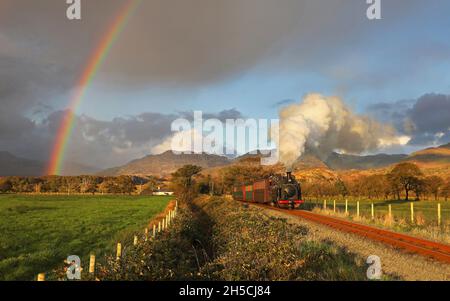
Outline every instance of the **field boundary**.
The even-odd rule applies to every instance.
[[[150,220],[141,235],[134,235],[133,240],[133,247],[136,247],[139,243],[148,241],[156,239],[159,234],[163,232],[168,231],[178,213],[178,200],[171,200],[166,207],[162,212],[158,214]],[[95,281],[100,279],[95,278],[96,268],[97,259],[95,254],[91,253],[90,256],[88,274],[89,272],[89,277],[94,277]],[[125,246],[119,241],[116,245],[116,249],[115,253],[116,261],[120,261],[122,257],[124,248]],[[84,269],[80,266],[78,266],[76,262],[70,263],[65,262],[69,265],[67,267],[80,272]],[[35,279],[39,282],[46,281],[46,273],[39,273]],[[80,278],[75,280],[81,280]]]

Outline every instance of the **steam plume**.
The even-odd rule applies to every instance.
[[[409,137],[398,137],[393,126],[382,124],[366,116],[353,113],[339,97],[327,97],[320,94],[309,94],[304,99],[302,103],[289,105],[280,111],[279,142],[280,160],[287,168],[291,168],[294,162],[303,155],[306,149],[312,151],[323,159],[335,150],[348,153],[358,153],[375,150],[379,148],[394,145],[404,145],[409,141]]]

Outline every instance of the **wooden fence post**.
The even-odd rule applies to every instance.
[[[96,260],[95,255],[91,254],[90,256],[89,271],[90,274],[94,274],[95,270],[95,262]]]
[[[37,280],[38,281],[40,282],[45,281],[45,273],[40,273],[39,275],[38,273]]]
[[[153,224],[153,238],[157,237],[156,236],[156,226],[157,225]]]
[[[440,227],[441,223],[441,205],[442,204],[438,203],[438,224]]]
[[[393,216],[392,215],[392,208],[390,203],[388,206],[388,216],[390,221],[392,221]]]
[[[162,231],[166,230],[165,229],[165,218],[163,218],[162,223]]]
[[[148,239],[148,231],[149,231],[147,227],[146,227],[144,231],[145,235],[145,241],[149,240]]]
[[[118,243],[117,246],[116,258],[118,261],[121,257],[122,253],[122,247],[121,243]]]
[[[158,233],[162,232],[161,231],[161,221],[159,221],[158,226]]]
[[[372,203],[371,206],[371,217],[373,221],[375,217],[374,212],[374,203]]]
[[[135,247],[138,243],[138,238],[135,234],[133,244]]]
[[[345,213],[347,216],[348,212],[348,201],[346,198],[345,203]]]
[[[411,223],[414,223],[414,204],[412,201],[410,204],[410,209],[411,217],[410,215],[411,221]]]
[[[323,208],[325,211],[327,208],[327,203],[326,199],[324,199]]]
[[[361,216],[360,215],[360,205],[359,207],[360,204],[358,200],[357,202],[357,217]]]

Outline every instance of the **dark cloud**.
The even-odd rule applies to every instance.
[[[235,108],[227,110],[224,110],[218,113],[214,113],[202,112],[202,118],[205,119],[217,119],[223,122],[224,122],[228,119],[240,119],[244,118],[244,117],[240,111],[239,111]],[[179,117],[182,118],[192,121],[193,120],[194,112],[192,111],[187,111],[183,112],[179,112]]]
[[[392,103],[386,103],[384,102],[371,105],[367,109],[370,114],[379,120],[393,124],[399,132],[411,136],[410,145],[419,145],[442,144],[450,142],[450,95],[438,94],[426,94],[415,100],[403,100]]]
[[[414,106],[408,112],[408,117],[406,121],[410,127],[409,129],[414,136],[410,144],[416,144],[420,145],[433,143],[436,144],[446,143],[450,142],[450,95],[436,94],[426,94],[418,99]]]
[[[36,123],[27,116],[43,113],[44,108],[48,109],[45,115],[47,115],[50,109],[49,100],[71,88],[71,82],[73,82],[73,77],[63,68],[51,61],[44,59],[38,59],[33,57],[28,48],[21,48],[27,45],[34,48],[26,42],[18,42],[2,34],[0,30],[0,139],[11,139],[15,137],[20,139],[36,129]]]
[[[306,1],[238,0],[219,1],[201,0],[145,0],[128,24],[96,77],[113,84],[115,88],[134,89],[148,84],[173,85],[174,89],[221,80],[243,71],[289,47],[293,37],[314,37],[319,30],[325,35],[335,31],[342,37],[349,33],[335,30],[337,17],[347,14],[345,8],[334,2],[311,0]],[[90,56],[113,19],[127,0],[107,0],[83,1],[81,22],[68,21],[65,16],[66,2],[61,0],[2,0],[0,6],[0,138],[10,142],[3,147],[11,148],[35,131],[47,132],[39,122],[50,114],[53,107],[63,108],[67,106],[68,97]],[[165,123],[151,123],[159,117],[143,114],[135,117],[115,119],[109,127],[100,121],[84,120],[90,124],[89,133],[103,127],[114,138],[125,136],[133,143],[140,141],[146,131],[158,131]],[[53,115],[45,121],[51,127],[58,126]],[[304,55],[313,54],[317,45],[303,49]],[[218,118],[239,116],[235,111],[231,111]],[[321,21],[312,16],[318,13],[322,16]],[[38,144],[44,139],[40,134]],[[8,141],[16,136],[16,141]],[[49,134],[55,129],[49,128]]]
[[[409,117],[415,126],[415,130],[419,132],[430,132],[428,133],[447,132],[450,128],[450,95],[436,94],[428,94],[419,98],[413,107],[409,112]]]
[[[406,134],[405,125],[405,121],[408,115],[409,111],[416,102],[415,98],[411,100],[401,100],[394,102],[382,102],[373,104],[368,106],[367,109],[368,113],[377,120],[394,125],[397,130],[401,133]]]
[[[273,107],[277,108],[291,104],[297,101],[293,99],[283,99],[285,100],[281,100],[273,104]]]
[[[66,162],[79,162],[92,167],[104,168],[119,165],[140,157],[150,154],[153,147],[159,144],[171,135],[171,123],[178,118],[185,118],[192,121],[193,112],[182,112],[175,114],[164,114],[147,112],[134,116],[115,118],[109,121],[103,121],[84,115],[76,117],[76,125],[70,140],[66,158]],[[25,157],[37,159],[43,161],[47,160],[62,117],[67,112],[63,111],[57,111],[50,114],[40,122],[33,122],[28,119],[24,118],[30,125],[23,135],[19,137],[9,136],[0,137],[0,148]],[[216,113],[204,113],[203,118],[216,118],[224,121],[230,118],[243,118],[242,114],[234,108]]]
[[[220,80],[254,67],[259,61],[280,67],[298,68],[315,62],[322,63],[326,60],[335,60],[338,55],[353,47],[357,38],[373,30],[365,15],[367,4],[359,0],[334,1],[324,0],[226,0],[145,0],[127,25],[102,69],[103,74],[120,78],[126,82],[145,84],[149,82],[177,83],[177,85],[187,85]],[[24,46],[32,48],[36,58],[52,60],[68,68],[75,66],[82,68],[111,21],[126,1],[122,0],[107,0],[83,1],[82,21],[70,23],[65,17],[66,1],[56,0],[3,0],[10,7],[0,21],[0,32],[29,41]],[[416,6],[418,1],[409,1],[407,7],[401,0],[384,3],[385,18],[376,28],[388,28],[392,23],[408,16],[408,10]],[[328,55],[333,48],[333,58]]]
[[[319,72],[356,45],[361,38],[372,31],[373,25],[365,18],[366,2],[359,0],[276,0],[144,0],[142,5],[126,27],[97,75],[96,80],[114,84],[113,88],[134,89],[150,85],[168,85],[176,89],[194,86],[199,87],[238,76],[260,64],[262,71],[310,69]],[[67,96],[74,87],[90,56],[125,0],[107,0],[83,1],[83,19],[79,22],[68,21],[65,17],[66,2],[61,0],[0,0],[0,150],[9,150],[17,154],[44,160],[48,157],[62,112],[52,112],[54,107],[63,108],[67,106]],[[67,159],[102,167],[117,164],[147,153],[152,145],[169,135],[171,118],[190,115],[182,113],[170,114],[143,113],[136,116],[122,117],[105,122],[88,116],[77,117],[77,125]],[[388,28],[394,22],[409,17],[408,10],[421,2],[393,0],[382,4],[386,13],[383,22],[377,23],[377,29]],[[205,118],[240,118],[240,112],[233,109],[216,114],[205,114]]]

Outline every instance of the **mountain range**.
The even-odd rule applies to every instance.
[[[230,159],[222,156],[207,154],[181,154],[179,155],[175,154],[171,151],[167,151],[157,155],[149,155],[143,158],[132,161],[122,166],[111,168],[98,173],[98,175],[108,176],[123,175],[156,175],[163,176],[168,175],[185,165],[190,164],[199,166],[205,169],[222,166],[230,164]]]
[[[401,162],[413,162],[424,168],[442,168],[443,165],[446,171],[450,165],[450,143],[437,147],[431,147],[413,153],[409,155],[403,154],[382,154],[362,156],[356,155],[333,153],[329,155],[327,159],[323,160],[309,152],[298,159],[294,166],[296,170],[311,169],[333,170],[337,171],[380,169]],[[259,162],[260,154],[253,155],[249,154],[233,159],[222,156],[207,154],[177,155],[168,151],[161,154],[148,156],[134,160],[124,165],[100,171],[94,168],[74,163],[67,163],[63,170],[64,175],[94,174],[106,176],[127,175],[151,175],[166,176],[186,164],[200,165],[203,169],[211,169],[247,161],[255,163]],[[38,161],[17,157],[8,152],[0,152],[0,176],[37,176],[42,175],[46,164]]]
[[[46,165],[44,162],[18,157],[8,152],[0,151],[0,176],[41,176],[45,173]],[[67,162],[64,166],[62,172],[65,175],[71,175],[92,174],[99,171],[97,169],[87,166],[80,164],[71,162]]]
[[[450,143],[442,146],[424,149],[413,153],[409,155],[403,154],[382,154],[362,156],[345,154],[340,154],[333,152],[326,160],[322,160],[317,156],[310,152],[306,153],[295,162],[294,169],[326,169],[339,171],[346,170],[357,170],[378,169],[387,167],[397,163],[408,161],[413,162],[423,167],[446,165],[444,166],[450,166]],[[167,175],[186,164],[191,164],[200,166],[205,169],[210,169],[229,165],[233,164],[244,163],[258,164],[261,154],[247,154],[237,158],[232,159],[222,156],[206,154],[186,155],[176,155],[169,151],[159,155],[150,155],[143,158],[135,160],[122,166],[106,170],[100,173],[102,175],[142,175],[146,174],[163,175]]]

